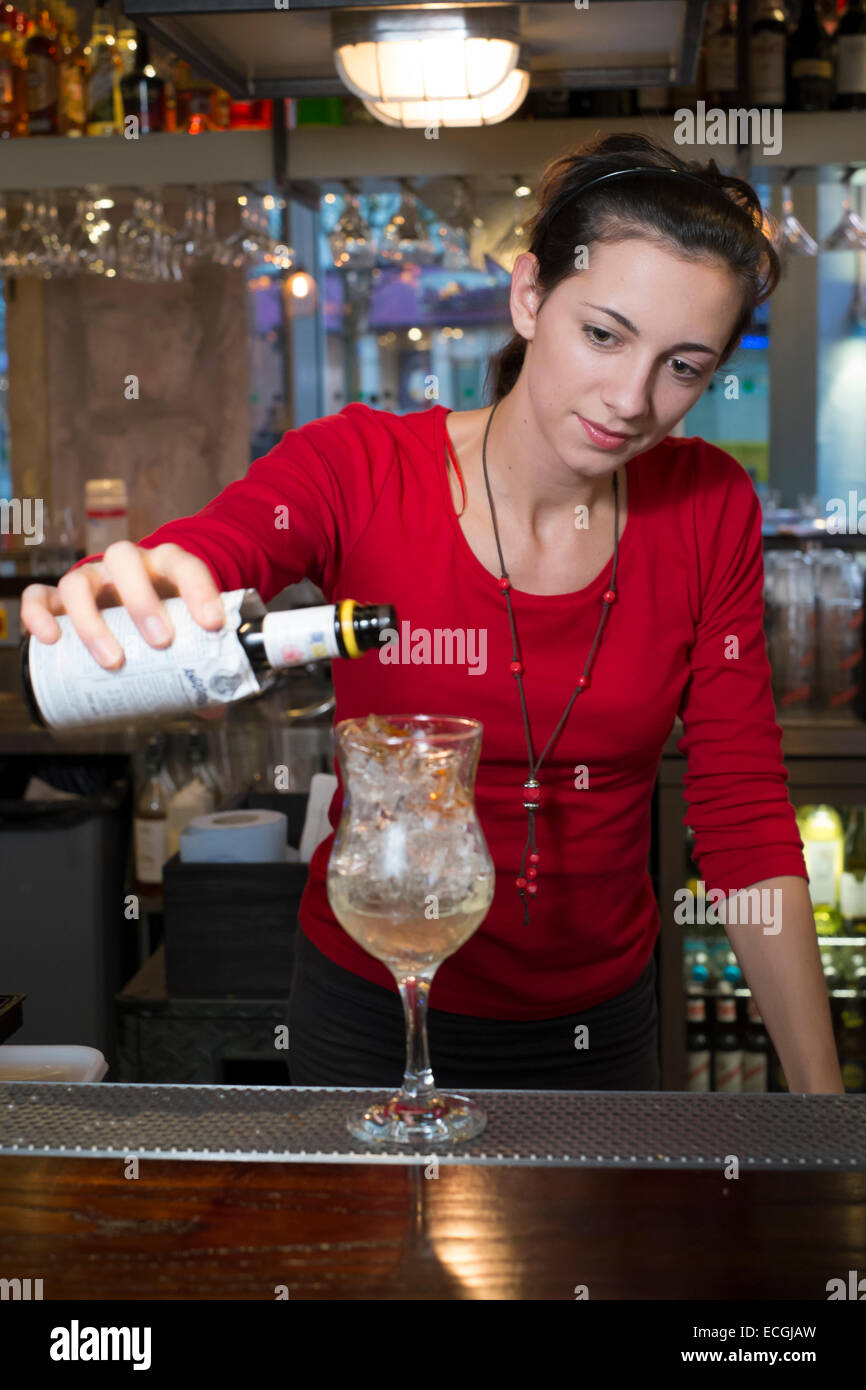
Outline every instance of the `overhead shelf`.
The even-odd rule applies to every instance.
[[[546,121],[513,120],[495,127],[446,130],[439,140],[426,140],[423,132],[363,126],[305,127],[287,131],[284,154],[278,165],[284,182],[304,186],[349,178],[389,180],[407,176],[467,175],[483,184],[516,174],[533,179],[550,159],[595,134],[634,131],[654,136],[685,157],[705,161],[712,156],[723,168],[740,170],[740,153],[735,146],[676,146],[674,117]],[[274,177],[274,139],[268,131],[228,131],[195,135],[153,134],[131,142],[119,136],[98,138],[35,137],[4,142],[0,162],[0,192],[84,188],[88,183],[129,189],[152,186],[265,184]],[[793,168],[804,182],[837,182],[848,167],[858,168],[854,183],[866,179],[866,113],[784,114],[784,141],[780,155],[764,155],[760,146],[749,148],[746,176],[770,183],[782,183]]]
[[[337,76],[332,55],[331,13],[358,8],[387,9],[402,4],[405,0],[374,0],[366,7],[353,0],[125,0],[124,14],[236,97],[289,97],[343,94],[346,90]],[[706,0],[596,0],[580,9],[573,0],[534,0],[520,5],[522,41],[530,61],[531,82],[534,87],[562,86],[598,90],[644,85],[687,84],[694,79]],[[470,9],[489,0],[454,0]]]

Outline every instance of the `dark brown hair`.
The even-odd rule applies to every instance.
[[[746,181],[723,173],[712,158],[706,164],[683,160],[660,143],[635,133],[593,138],[547,167],[537,194],[538,211],[529,225],[526,248],[538,259],[537,283],[545,299],[561,281],[575,274],[575,249],[595,243],[615,243],[635,235],[652,241],[673,254],[707,262],[721,262],[739,278],[742,287],[741,310],[716,370],[733,354],[757,307],[773,293],[781,275],[781,263],[764,229],[769,224],[757,194]],[[523,364],[527,342],[515,332],[489,364],[486,392],[497,402],[513,389]],[[605,180],[581,195],[581,188],[600,175],[637,166],[675,168],[694,177],[681,180],[665,174]],[[705,194],[695,178],[706,186]]]

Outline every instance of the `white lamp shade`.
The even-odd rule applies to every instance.
[[[424,128],[436,125],[448,127],[477,126],[500,123],[515,113],[523,103],[529,89],[530,75],[527,70],[515,68],[496,90],[479,99],[385,102],[364,101],[365,107],[385,125],[406,128]]]
[[[334,56],[338,73],[348,89],[364,101],[388,102],[480,99],[495,92],[515,69],[519,55],[519,45],[509,40],[468,37],[460,34],[442,34],[424,39],[379,40],[346,44],[336,49]]]

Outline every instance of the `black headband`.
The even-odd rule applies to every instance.
[[[633,173],[663,174],[668,173],[700,183],[706,192],[712,190],[714,185],[708,185],[704,179],[691,173],[668,166],[641,165],[613,171],[596,177],[577,189],[570,189],[562,193],[556,201],[547,222],[548,228],[570,202],[595,185],[607,179]],[[716,187],[715,191],[724,191]]]

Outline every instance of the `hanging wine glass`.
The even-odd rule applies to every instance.
[[[91,195],[79,197],[76,201],[74,217],[65,234],[67,266],[73,272],[100,275],[114,274],[116,266],[116,248],[113,240],[111,223],[106,219],[101,208],[97,207],[98,199]]]
[[[413,265],[422,267],[432,265],[437,259],[436,248],[419,210],[417,198],[407,181],[401,180],[402,197],[400,205],[386,226],[382,235],[380,253],[383,260],[392,265]]]
[[[8,211],[4,194],[0,193],[0,271],[7,276],[15,275],[17,268],[16,238],[8,223]]]
[[[845,195],[843,198],[842,215],[839,221],[821,244],[821,250],[826,251],[849,249],[866,249],[866,223],[852,208],[850,176],[844,180]]]
[[[818,255],[819,245],[806,230],[794,213],[794,208],[790,184],[784,184],[782,190],[782,215],[778,223],[772,240],[777,253],[784,257],[789,254],[813,256]]]
[[[56,203],[51,204],[52,195],[39,194],[24,199],[22,216],[13,238],[11,272],[17,275],[50,278],[59,270],[64,258],[63,246],[52,221],[51,206],[56,220]]]
[[[118,229],[118,267],[120,274],[129,279],[145,283],[154,283],[171,278],[171,255],[174,230],[165,222],[162,199],[157,189],[148,194],[137,195],[134,200],[132,216],[124,221]]]
[[[335,266],[339,269],[356,270],[369,270],[376,266],[378,259],[378,251],[372,231],[361,210],[360,195],[350,189],[346,195],[344,207],[340,217],[329,237],[329,243]]]

